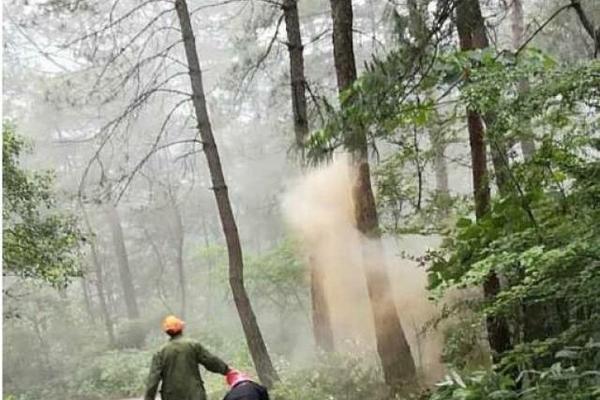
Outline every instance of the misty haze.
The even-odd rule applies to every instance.
[[[5,0],[3,4],[3,400],[215,400],[307,400],[596,399],[600,394],[600,1],[588,0]]]

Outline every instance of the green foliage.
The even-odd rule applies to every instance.
[[[600,85],[600,62],[569,66],[558,66],[543,56],[533,52],[526,62],[510,64],[500,58],[487,61],[472,73],[473,83],[464,88],[463,100],[483,114],[493,112],[496,118],[489,128],[491,144],[513,141],[525,134],[534,134],[540,146],[529,161],[512,160],[507,166],[511,178],[508,191],[494,200],[490,211],[476,222],[467,216],[459,219],[453,232],[445,242],[442,251],[430,253],[430,280],[432,289],[481,287],[491,273],[500,275],[502,283],[500,293],[491,300],[472,302],[471,310],[481,317],[492,316],[505,318],[511,327],[513,349],[504,354],[493,372],[481,372],[461,379],[458,375],[449,377],[432,399],[524,398],[529,399],[591,399],[599,394],[597,335],[600,329],[598,289],[600,285],[600,210],[600,162],[598,158],[598,89]],[[524,78],[529,78],[529,91],[519,92],[519,86]]]
[[[53,288],[29,281],[21,282],[20,295],[27,293],[28,302],[19,301],[18,316],[4,320],[3,338],[5,345],[3,349],[3,362],[8,368],[3,368],[3,393],[11,394],[20,399],[60,399],[76,397],[73,392],[80,383],[75,377],[84,372],[106,349],[104,332],[91,323],[84,310],[66,297],[59,296]],[[7,302],[16,302],[11,296]],[[69,290],[68,297],[74,294]],[[78,289],[75,284],[73,290]]]
[[[443,51],[439,54],[426,54],[420,58],[422,68],[415,68],[411,47],[405,44],[382,60],[374,59],[360,79],[340,97],[341,108],[332,112],[328,125],[316,134],[310,143],[316,153],[341,146],[352,150],[354,145],[352,127],[361,127],[371,140],[394,144],[393,152],[375,169],[379,208],[387,230],[443,228],[448,215],[436,212],[432,195],[421,184],[422,173],[435,154],[435,143],[448,144],[455,140],[454,126],[463,123],[466,107],[485,116],[487,141],[493,150],[508,148],[521,139],[535,140],[539,147],[531,159],[524,161],[511,151],[503,161],[509,175],[508,189],[494,199],[490,212],[475,223],[467,209],[463,212],[442,250],[429,253],[431,289],[439,294],[450,288],[478,288],[492,272],[501,276],[502,288],[498,296],[490,301],[474,300],[467,305],[474,321],[461,320],[449,329],[444,354],[445,361],[462,370],[487,363],[478,356],[470,359],[481,340],[482,321],[489,316],[503,317],[510,323],[514,349],[504,356],[496,371],[477,374],[460,381],[453,378],[431,398],[510,398],[525,395],[518,390],[532,390],[532,398],[569,398],[569,386],[556,385],[546,378],[559,370],[564,377],[564,362],[555,365],[552,357],[564,348],[584,348],[588,342],[598,340],[600,302],[595,294],[600,286],[600,233],[598,229],[600,196],[600,172],[598,158],[598,109],[600,105],[600,63],[595,61],[563,66],[540,51],[528,48],[517,56],[509,53],[496,54],[492,49],[469,51]],[[582,398],[597,390],[591,380],[578,379]],[[529,370],[541,371],[523,383],[514,372]],[[570,365],[577,370],[595,374],[589,365]],[[450,106],[441,103],[451,93],[459,94]],[[429,144],[422,137],[427,131],[431,137]],[[444,130],[444,136],[430,134]]]
[[[399,232],[402,221],[413,208],[415,204],[416,193],[418,189],[416,185],[414,176],[406,176],[404,169],[405,159],[400,152],[386,159],[374,170],[374,174],[377,185],[377,208],[385,211],[382,216],[382,223],[385,227],[394,232]]]
[[[302,311],[307,303],[307,295],[304,265],[300,261],[296,252],[296,247],[291,239],[286,239],[267,252],[259,255],[247,258],[245,276],[249,293],[254,298],[262,299],[271,303],[283,312],[289,312],[293,310]]]
[[[139,348],[143,344],[148,332],[153,327],[141,320],[129,320],[129,319],[122,322],[120,328],[117,333],[116,341],[117,341],[116,345],[118,348],[125,349]]]
[[[457,212],[468,210],[467,201],[464,197],[436,191],[428,191],[423,182],[419,186],[419,178],[416,169],[421,169],[423,174],[426,165],[418,165],[414,169],[414,151],[403,149],[388,157],[375,167],[373,172],[377,193],[376,199],[380,222],[384,231],[391,234],[415,233],[424,234],[436,233],[446,231],[450,227]],[[429,154],[423,154],[421,161],[427,160]]]
[[[304,266],[297,253],[295,243],[290,239],[283,239],[268,250],[258,254],[245,253],[244,274],[244,281],[247,292],[257,313],[263,333],[270,346],[271,355],[289,355],[296,351],[290,343],[296,343],[300,334],[301,342],[309,339],[302,338],[298,328],[307,329],[306,310],[309,306],[309,293]],[[210,301],[221,309],[225,308],[229,314],[229,319],[222,316],[215,318],[209,315],[209,323],[219,334],[215,339],[215,348],[227,349],[227,354],[249,358],[248,352],[241,354],[230,351],[232,346],[239,344],[240,327],[228,280],[228,266],[225,248],[205,248],[199,255],[203,261],[211,257],[212,265],[209,278],[211,283],[210,292],[206,296],[212,296]]]
[[[81,275],[78,263],[80,235],[73,217],[60,212],[55,208],[52,190],[52,174],[28,171],[20,166],[19,160],[25,148],[25,142],[16,134],[12,125],[6,122],[3,125],[3,268],[6,275],[41,280],[55,287],[64,288],[72,278]]]
[[[284,375],[281,382],[277,384],[271,392],[271,397],[275,400],[320,400],[327,399],[360,400],[365,399],[380,400],[389,399],[390,396],[382,379],[380,368],[376,366],[373,360],[369,360],[357,355],[346,355],[333,354],[329,355],[322,355],[321,359],[312,367],[302,370],[293,370]]]
[[[108,397],[117,398],[137,397],[143,392],[152,354],[147,351],[130,350],[126,351],[121,350],[99,354],[92,358],[87,365],[77,370],[69,384],[68,392],[72,393],[76,396],[91,399],[100,399]]]
[[[454,371],[447,375],[445,380],[437,385],[438,389],[429,400],[448,400],[462,399],[467,400],[506,399],[543,400],[549,399],[572,400],[590,400],[598,398],[600,394],[600,369],[598,369],[600,353],[598,343],[590,342],[583,346],[564,349],[555,354],[554,361],[547,367],[539,370],[533,369],[524,370],[516,379],[501,373],[490,371],[478,371],[463,376]]]
[[[428,90],[433,88],[432,82],[425,82],[421,80],[422,75],[418,72],[412,48],[402,47],[389,53],[384,61],[375,57],[367,66],[367,71],[356,80],[354,84],[340,95],[341,108],[337,110],[328,105],[329,118],[325,127],[310,135],[308,142],[308,156],[317,158],[323,153],[339,147],[353,150],[362,142],[356,138],[357,133],[365,134],[372,139],[376,137],[390,138],[396,134],[399,127],[410,127],[414,123],[421,127],[433,119],[434,108],[432,102],[425,98],[413,98],[407,94],[414,84]],[[427,64],[431,60],[426,56],[421,62]]]
[[[269,306],[283,312],[297,311],[302,310],[307,300],[306,283],[304,276],[304,267],[297,256],[294,243],[289,239],[284,239],[262,254],[245,254],[244,280],[246,288],[249,294],[257,304]],[[214,266],[211,278],[223,288],[222,292],[229,293],[228,286],[228,267],[225,247],[214,247],[203,249],[198,256],[204,260],[210,259]]]
[[[444,363],[450,368],[465,371],[480,368],[489,367],[489,358],[488,349],[485,345],[484,330],[479,315],[463,310],[455,310],[454,315],[455,321],[444,327],[444,334],[445,338],[443,350],[441,356]],[[466,303],[461,306],[465,308],[468,304]]]
[[[358,144],[353,136],[357,126],[373,140],[379,138],[406,145],[410,142],[413,128],[422,128],[427,127],[432,129],[449,128],[448,124],[441,122],[440,116],[445,113],[455,117],[454,110],[443,111],[439,103],[454,87],[462,88],[464,71],[476,67],[494,65],[505,65],[509,62],[502,58],[498,62],[492,50],[457,51],[453,50],[438,54],[431,52],[422,53],[409,46],[401,46],[388,54],[383,61],[375,57],[367,66],[366,72],[357,79],[355,83],[340,95],[341,108],[337,110],[330,106],[328,122],[324,128],[312,134],[308,141],[309,155],[317,156],[323,152],[339,147],[353,149]]]

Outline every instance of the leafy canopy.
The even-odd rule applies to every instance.
[[[535,138],[538,148],[528,161],[509,155],[506,164],[510,178],[508,191],[494,198],[490,212],[476,222],[466,215],[459,220],[440,251],[431,252],[430,282],[433,290],[442,292],[449,288],[481,287],[492,271],[502,278],[501,290],[495,298],[472,303],[471,310],[481,317],[499,316],[508,321],[512,332],[512,349],[504,354],[494,370],[469,375],[465,378],[450,375],[432,399],[522,398],[527,399],[592,399],[600,395],[600,335],[600,300],[597,294],[600,283],[600,141],[598,134],[598,120],[600,77],[600,62],[592,61],[576,65],[556,65],[541,55],[525,63],[502,63],[498,60],[491,60],[473,71],[471,83],[465,86],[461,100],[483,114],[494,111],[496,119],[487,127],[490,145],[512,143],[525,135]],[[528,91],[518,90],[524,79],[528,79]]]
[[[15,128],[9,122],[3,122],[3,263],[4,275],[39,280],[58,288],[65,288],[72,278],[81,275],[78,262],[79,248],[81,237],[74,218],[58,210],[55,205],[55,199],[52,190],[53,176],[47,172],[34,172],[24,169],[20,164],[20,157],[26,149],[25,141],[15,133]]]

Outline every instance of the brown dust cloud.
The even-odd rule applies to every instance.
[[[372,313],[368,297],[361,244],[368,241],[355,227],[351,192],[354,176],[347,158],[341,157],[327,165],[307,171],[298,179],[290,184],[282,199],[282,207],[285,219],[294,235],[299,239],[305,259],[312,258],[313,266],[319,269],[329,308],[336,350],[350,351],[357,346],[375,352],[375,337]],[[383,254],[375,255],[377,259],[385,262],[398,314],[411,348],[411,352],[423,379],[427,382],[432,382],[442,377],[444,370],[440,360],[443,338],[440,332],[428,330],[423,334],[423,326],[439,315],[439,307],[428,299],[426,288],[426,271],[413,261],[403,259],[400,255],[403,250],[411,254],[421,254],[428,248],[436,245],[436,239],[419,236],[408,236],[400,239],[382,238],[383,246],[370,246]]]

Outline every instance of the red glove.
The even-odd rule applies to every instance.
[[[238,383],[251,380],[249,376],[235,369],[230,369],[227,373],[225,377],[226,381],[230,388],[232,388]]]

